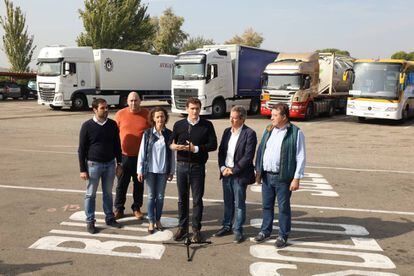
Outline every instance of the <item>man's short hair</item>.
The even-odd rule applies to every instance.
[[[189,107],[189,104],[192,104],[199,105],[201,109],[201,102],[200,100],[196,98],[191,97],[187,99],[186,103],[186,107]]]
[[[167,110],[165,108],[158,106],[153,108],[152,108],[148,116],[148,122],[150,123],[151,127],[153,127],[155,126],[154,115],[156,112],[160,112],[160,111],[164,113],[165,119],[165,124],[167,124],[169,117]]]
[[[283,103],[278,103],[274,105],[273,104],[272,110],[278,110],[280,114],[281,115],[285,115],[288,120],[290,119],[289,116],[289,106],[287,104]]]
[[[107,103],[108,102],[104,99],[100,98],[94,98],[92,102],[92,108],[94,109],[98,109],[98,106],[101,104]]]
[[[239,115],[240,119],[241,119],[245,120],[247,117],[247,112],[245,108],[243,106],[239,105],[236,105],[231,108],[231,112],[237,112]]]

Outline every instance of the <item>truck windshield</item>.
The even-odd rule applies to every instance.
[[[61,71],[62,63],[60,62],[40,62],[38,65],[38,71],[37,75],[42,76],[57,76],[61,75]]]
[[[270,75],[266,74],[265,76],[264,74],[264,79],[263,88],[277,89],[290,90],[298,90],[300,89],[302,77],[299,75]]]
[[[205,64],[203,63],[190,64],[176,63],[173,68],[173,74],[172,79],[177,80],[197,80],[204,79],[205,77]]]
[[[354,65],[355,77],[355,81],[353,85],[353,90],[349,93],[356,96],[372,98],[398,99],[399,76],[401,68],[401,64],[389,63],[357,63]]]

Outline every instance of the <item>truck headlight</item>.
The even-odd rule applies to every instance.
[[[388,112],[395,112],[399,109],[396,107],[388,107],[388,109],[387,107],[385,111]]]
[[[261,96],[262,99],[260,100],[265,101],[269,101],[270,99],[270,94],[268,93],[263,93]]]
[[[348,109],[355,109],[355,105],[350,103],[348,103],[347,106]]]

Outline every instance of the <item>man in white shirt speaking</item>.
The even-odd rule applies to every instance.
[[[300,180],[304,175],[305,162],[306,158],[305,147],[305,140],[303,132],[296,126],[289,121],[289,108],[286,104],[280,103],[273,106],[271,114],[271,124],[266,127],[256,155],[256,180],[259,184],[262,179],[262,196],[263,218],[261,229],[258,235],[254,238],[256,242],[262,242],[270,236],[273,226],[275,197],[277,200],[279,212],[278,216],[279,230],[279,234],[276,240],[275,247],[280,248],[287,246],[287,241],[291,228],[291,212],[290,199],[292,192],[298,190]]]
[[[244,107],[240,106],[235,106],[231,109],[230,116],[231,127],[224,130],[224,131],[219,149],[218,158],[220,173],[220,177],[222,180],[224,204],[224,216],[221,229],[213,236],[219,237],[230,234],[232,230],[233,218],[234,220],[233,230],[234,236],[234,242],[239,243],[244,240],[243,231],[243,225],[245,221],[246,213],[246,191],[247,185],[255,182],[255,177],[253,161],[255,150],[257,143],[257,137],[255,131],[244,124],[246,119],[246,111]]]

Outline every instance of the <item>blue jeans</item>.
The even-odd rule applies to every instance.
[[[189,224],[188,220],[189,212],[188,200],[189,202],[189,190],[191,187],[193,202],[193,207],[192,228],[200,230],[202,225],[201,225],[203,210],[203,202],[202,198],[204,194],[205,180],[205,164],[186,163],[178,161],[177,164],[177,178],[178,200],[178,206],[179,228],[186,228]]]
[[[160,220],[162,213],[163,208],[165,191],[167,179],[167,174],[163,174],[153,173],[148,172],[145,179],[148,189],[148,197],[147,206],[148,216],[148,220],[153,223]]]
[[[277,197],[278,207],[279,211],[278,215],[279,227],[279,236],[287,239],[288,236],[291,230],[291,213],[290,198],[292,193],[289,189],[291,183],[281,182],[278,179],[278,175],[271,174],[265,173],[263,178],[262,191],[263,219],[261,228],[261,232],[267,236],[271,234],[273,226],[275,198]]]
[[[235,220],[233,230],[234,233],[243,233],[243,225],[245,221],[246,215],[246,206],[245,202],[246,198],[246,185],[242,184],[233,176],[223,177],[222,184],[223,189],[224,209],[224,218],[222,223],[224,227],[231,229],[234,216],[235,216]]]
[[[103,200],[103,208],[105,215],[105,220],[107,221],[114,218],[113,210],[113,206],[112,189],[115,176],[115,160],[108,162],[103,162],[87,161],[87,163],[89,178],[85,198],[85,207],[86,221],[91,222],[95,221],[95,205],[96,193],[100,179],[102,184]]]

